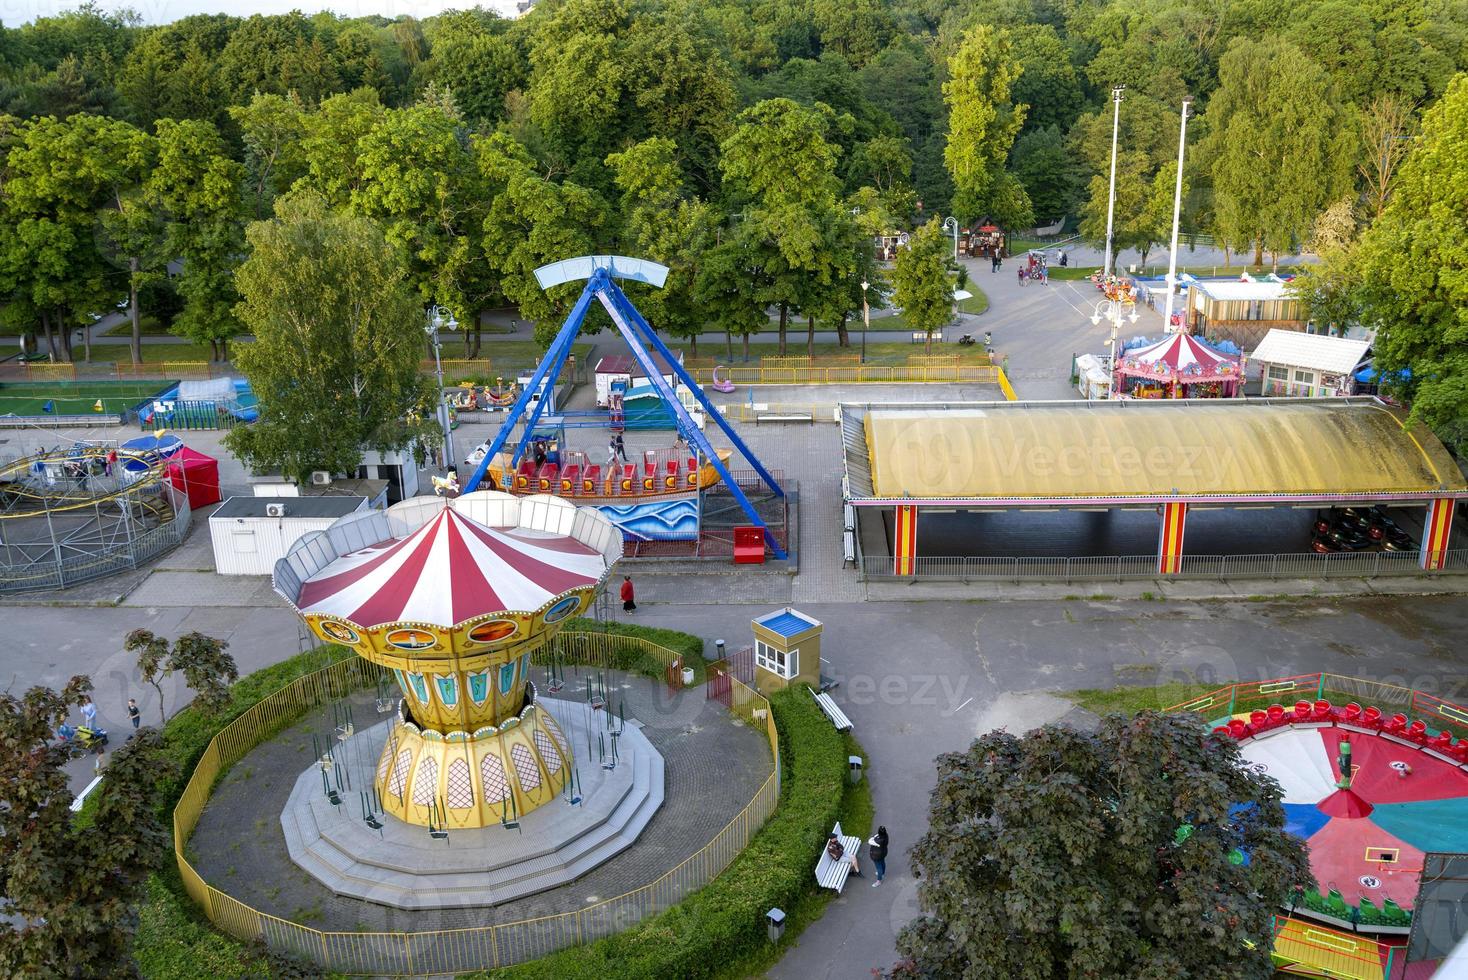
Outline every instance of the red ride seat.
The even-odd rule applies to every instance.
[[[1307,720],[1311,717],[1313,708],[1312,703],[1307,700],[1300,700],[1295,703],[1293,713],[1295,721],[1302,721]]]
[[[581,486],[580,481],[581,466],[577,464],[569,464],[563,472],[561,479],[561,489],[563,493],[574,494],[578,492]]]
[[[1422,742],[1426,742],[1426,724],[1419,720],[1411,723],[1406,732],[1406,736],[1416,741]]]
[[[1379,724],[1381,717],[1381,710],[1374,706],[1367,706],[1364,711],[1361,718],[1363,724],[1375,726]]]
[[[1349,722],[1355,722],[1360,719],[1362,712],[1362,708],[1357,702],[1349,702],[1344,709],[1344,719]]]
[[[600,465],[592,464],[587,467],[582,483],[582,489],[585,494],[592,494],[598,492],[601,484],[601,469]]]
[[[1228,726],[1231,735],[1235,738],[1242,738],[1248,733],[1248,726],[1243,720],[1235,718],[1228,721]]]
[[[1408,718],[1404,714],[1398,713],[1390,718],[1384,725],[1385,730],[1391,733],[1401,733],[1406,727],[1408,723]]]
[[[547,492],[558,486],[559,472],[559,465],[555,463],[545,463],[541,468],[538,474],[537,484],[540,491]]]
[[[526,459],[522,461],[516,473],[515,480],[515,487],[519,489],[528,489],[531,481],[534,477],[535,470],[534,461]]]
[[[620,485],[621,491],[625,493],[633,493],[635,489],[635,483],[636,469],[633,464],[627,463],[622,468],[622,475]]]
[[[1267,716],[1270,725],[1275,726],[1282,724],[1285,716],[1285,710],[1281,704],[1272,704],[1267,710]]]
[[[1450,750],[1453,741],[1453,737],[1449,731],[1442,730],[1428,742],[1429,747],[1444,752]]]
[[[1326,720],[1332,717],[1332,704],[1327,700],[1321,699],[1314,702],[1313,709],[1313,715],[1316,720]]]
[[[1250,715],[1250,725],[1256,729],[1263,727],[1267,722],[1268,716],[1265,710],[1253,710]]]
[[[695,458],[691,457],[686,460],[686,485],[690,488],[698,487],[699,467]]]

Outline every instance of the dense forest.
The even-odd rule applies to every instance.
[[[569,297],[538,290],[529,271],[546,261],[604,248],[650,256],[673,267],[668,289],[649,299],[653,321],[673,334],[748,333],[777,309],[782,332],[792,319],[841,325],[861,307],[861,280],[880,281],[871,236],[952,214],[965,224],[985,216],[1015,230],[1070,216],[1088,239],[1104,236],[1114,86],[1121,86],[1116,244],[1146,250],[1167,239],[1181,109],[1192,99],[1183,226],[1265,263],[1303,247],[1345,253],[1385,208],[1423,118],[1468,64],[1468,7],[1457,0],[868,0],[546,0],[515,21],[476,9],[429,18],[199,15],[158,27],[92,6],[0,31],[0,287],[7,323],[67,359],[75,326],[127,299],[223,356],[238,326],[233,272],[245,258],[247,222],[269,218],[282,195],[305,193],[378,224],[401,253],[423,302],[445,303],[466,321],[487,305],[510,303],[548,329]],[[1359,307],[1342,298],[1344,259],[1315,285],[1321,315]]]

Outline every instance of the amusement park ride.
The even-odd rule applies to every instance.
[[[530,380],[520,390],[496,436],[471,458],[476,467],[460,491],[467,495],[489,479],[495,488],[517,495],[552,493],[598,509],[630,538],[695,539],[699,536],[701,492],[721,482],[773,558],[786,559],[787,551],[727,465],[736,450],[778,500],[785,494],[773,475],[756,458],[624,293],[616,280],[636,281],[662,289],[669,269],[654,262],[625,256],[593,255],[564,260],[534,270],[542,290],[581,279],[587,284]],[[566,451],[564,433],[567,428],[606,427],[615,434],[619,416],[614,412],[557,410],[541,392],[550,390],[566,363],[593,299],[601,303],[672,418],[678,438],[671,449],[646,452],[635,464],[620,455],[600,464],[584,451]],[[663,373],[667,369],[734,446],[716,450]]]

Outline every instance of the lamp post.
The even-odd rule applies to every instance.
[[[1112,91],[1114,106],[1113,133],[1111,157],[1108,208],[1103,276],[1108,277],[1112,274],[1112,256],[1116,166],[1117,162],[1117,147],[1119,127],[1119,110],[1124,86],[1115,86]]]
[[[1177,251],[1178,245],[1183,165],[1187,122],[1192,99],[1185,99],[1182,105],[1173,219],[1170,251],[1169,268],[1166,279],[1167,292],[1164,311],[1164,331],[1169,332],[1173,331],[1172,323],[1176,286]]]
[[[870,323],[868,299],[868,291],[870,284],[865,278],[860,284],[863,291],[863,314],[864,328],[862,337],[861,362],[864,365],[866,357],[866,350],[867,334],[870,328]]]
[[[954,261],[956,265],[959,260],[958,247],[959,225],[955,216],[949,216],[944,221],[942,226],[943,230],[948,231],[952,234],[954,243]]]
[[[426,311],[425,333],[429,338],[435,356],[436,396],[435,394],[436,412],[443,431],[442,464],[444,470],[452,469],[454,455],[448,406],[444,398],[442,365],[441,367],[439,330],[445,327],[452,332],[458,329],[459,324],[450,311],[443,306],[435,305]]]
[[[1133,304],[1124,304],[1116,300],[1105,299],[1096,302],[1090,320],[1093,325],[1098,325],[1105,319],[1111,323],[1111,330],[1108,345],[1110,353],[1109,372],[1112,378],[1112,386],[1114,390],[1117,361],[1117,347],[1119,331],[1124,315],[1133,325],[1140,319]],[[1124,308],[1129,305],[1132,307],[1130,313],[1124,314]]]

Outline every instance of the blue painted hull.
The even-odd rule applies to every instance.
[[[622,531],[627,540],[695,540],[699,532],[699,513],[696,497],[690,496],[671,499],[653,500],[628,505],[595,505],[597,509]]]

